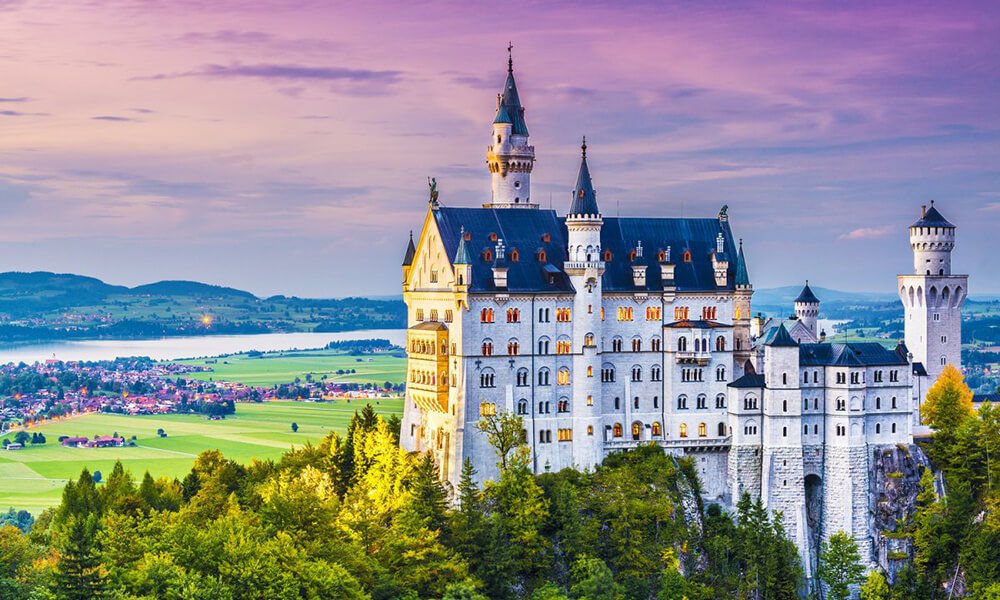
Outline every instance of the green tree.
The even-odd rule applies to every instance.
[[[588,600],[618,600],[624,598],[624,589],[614,580],[614,576],[604,561],[598,558],[586,556],[582,556],[573,564],[571,575],[574,582],[570,590],[573,597]]]
[[[71,515],[63,525],[58,546],[58,559],[54,585],[54,590],[59,598],[67,600],[90,600],[101,596],[104,588],[105,570],[101,562],[96,540],[98,525],[98,518],[96,514],[85,515]]]
[[[846,600],[851,595],[851,586],[861,583],[864,579],[865,568],[861,562],[861,558],[857,544],[853,537],[841,530],[831,535],[828,541],[822,543],[819,556],[818,578],[829,586],[829,597],[835,600]]]
[[[860,589],[860,600],[891,600],[891,592],[887,580],[880,570],[872,570],[863,584]]]
[[[505,470],[511,465],[511,461],[527,462],[527,450],[524,438],[524,426],[521,417],[513,413],[501,411],[495,414],[482,417],[477,423],[477,428],[485,434],[489,443],[495,450],[498,457],[501,470]]]
[[[31,439],[31,435],[27,431],[21,430],[16,433],[14,437],[14,442],[23,445],[28,443]]]
[[[292,422],[291,425],[291,429],[293,433],[297,433],[297,432],[299,428],[298,424],[296,422]]]

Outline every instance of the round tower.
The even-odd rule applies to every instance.
[[[914,257],[914,275],[932,275],[945,276],[951,274],[951,253],[955,245],[955,226],[948,222],[936,209],[932,199],[929,211],[924,204],[921,208],[921,218],[909,228],[910,243]]]
[[[502,93],[498,95],[497,112],[494,120],[491,143],[487,151],[487,163],[491,176],[491,201],[483,206],[489,208],[538,208],[537,204],[531,204],[530,177],[534,162],[534,148],[528,144],[528,131],[524,118],[524,109],[521,105],[513,74],[512,58],[509,54],[507,78]]]
[[[794,309],[796,317],[808,328],[814,339],[818,339],[817,334],[817,324],[820,302],[811,289],[807,280],[803,289],[794,302]]]

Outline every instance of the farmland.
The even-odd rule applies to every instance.
[[[107,475],[117,459],[139,479],[147,469],[153,476],[184,477],[198,453],[217,448],[227,457],[247,464],[253,459],[275,459],[291,447],[317,441],[330,430],[345,431],[353,413],[364,406],[365,401],[338,400],[330,403],[278,402],[238,405],[236,414],[221,421],[211,421],[200,415],[175,414],[132,416],[94,413],[32,428],[44,434],[49,443],[13,451],[0,450],[0,507],[26,509],[36,513],[59,502],[62,489],[68,479],[76,478],[84,467]],[[59,435],[80,436],[110,435],[115,432],[127,438],[136,436],[136,446],[120,448],[64,448],[57,442]],[[382,399],[370,401],[383,416],[402,413],[402,399]],[[157,430],[162,428],[168,437],[158,437]],[[295,421],[299,430],[294,434],[290,426]]]
[[[336,350],[270,352],[258,355],[244,354],[216,358],[175,361],[180,364],[211,368],[211,371],[191,373],[188,378],[206,381],[227,381],[252,386],[267,386],[311,379],[317,381],[324,379],[328,382],[373,383],[381,385],[387,381],[397,385],[405,379],[406,360],[401,357],[377,353],[355,356]]]

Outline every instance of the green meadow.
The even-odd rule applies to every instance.
[[[236,414],[219,421],[212,421],[201,415],[179,415],[129,416],[105,414],[91,414],[41,426],[30,430],[44,433],[49,443],[14,451],[0,450],[0,510],[12,507],[36,512],[59,503],[62,488],[69,479],[76,478],[84,467],[107,475],[119,459],[138,481],[147,469],[155,477],[164,476],[182,478],[190,469],[196,456],[206,450],[218,449],[227,457],[247,464],[253,459],[275,459],[291,447],[317,441],[332,429],[343,433],[355,411],[364,407],[365,400],[338,400],[330,403],[288,402],[269,402],[258,404],[238,404]],[[120,448],[64,448],[58,442],[59,435],[80,436],[110,435],[116,432],[126,438],[137,437],[137,446]],[[370,401],[379,413],[385,416],[402,413],[402,399],[382,399]],[[164,439],[156,435],[160,427],[168,434]],[[290,431],[293,421],[299,426],[297,433]]]
[[[293,382],[297,377],[304,382],[309,374],[317,381],[325,376],[327,381],[381,384],[385,382],[400,383],[405,380],[406,359],[383,354],[368,354],[364,356],[352,356],[340,351],[326,350],[290,351],[265,353],[259,356],[243,354],[217,358],[176,361],[181,364],[209,367],[212,371],[187,374],[185,378],[209,381],[213,380],[235,382],[247,385],[266,386]],[[345,372],[338,375],[337,370]]]

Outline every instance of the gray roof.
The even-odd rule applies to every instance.
[[[508,72],[501,98],[500,107],[498,110],[498,119],[500,110],[506,110],[509,120],[512,125],[511,134],[518,135],[528,136],[529,134],[524,118],[524,110],[521,104],[517,90],[512,68],[512,63],[509,62]]]
[[[453,262],[454,265],[469,265],[472,261],[465,242],[465,233],[463,228],[460,232],[458,247],[455,254],[455,258]]]
[[[582,149],[582,158],[577,181],[574,189],[572,202],[568,215],[599,215],[600,211],[596,199],[596,194],[593,187],[586,156],[586,143],[584,138]]]
[[[939,227],[954,228],[955,226],[946,220],[935,207],[933,201],[931,201],[931,207],[923,213],[921,219],[915,222],[911,227]]]
[[[488,250],[495,253],[495,241],[491,240],[491,234],[504,241],[508,262],[508,292],[570,292],[574,289],[562,269],[567,257],[567,233],[564,219],[551,210],[536,209],[522,210],[482,208],[439,207],[432,212],[449,257],[456,257],[463,227],[470,237],[466,244],[471,256],[472,276],[470,292],[495,292],[492,282],[492,259],[488,263],[479,252]],[[671,258],[676,262],[673,281],[667,283],[679,291],[713,291],[734,289],[735,265],[730,262],[725,286],[716,286],[711,256],[717,235],[721,232],[728,247],[734,244],[728,221],[720,221],[716,218],[695,219],[665,218],[606,218],[601,229],[601,247],[611,252],[611,260],[606,262],[601,284],[605,292],[636,292],[631,266],[647,265],[646,291],[664,290],[657,254],[659,250],[672,247]],[[646,253],[630,261],[630,252],[640,240]],[[684,249],[690,250],[690,262],[683,261]],[[519,254],[519,261],[509,260],[515,248]],[[539,260],[540,250],[544,250],[545,261]]]
[[[765,387],[765,382],[764,375],[751,372],[749,372],[730,383],[727,387],[740,388],[761,388]]]
[[[891,351],[875,341],[861,343],[824,343],[800,344],[800,366],[845,366],[850,367],[873,366],[904,366],[908,364],[906,346],[901,344]]]

